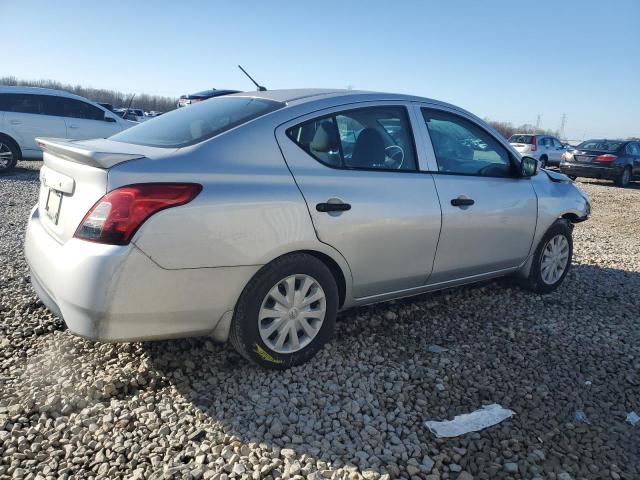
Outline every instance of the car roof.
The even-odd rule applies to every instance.
[[[230,96],[248,96],[280,102],[289,105],[295,105],[313,102],[322,99],[342,97],[349,97],[349,101],[366,101],[395,100],[424,102],[438,104],[450,107],[459,110],[463,110],[458,107],[439,101],[428,98],[403,94],[359,90],[339,89],[306,88],[304,89],[289,89],[245,92],[237,93]]]
[[[0,93],[27,94],[47,95],[52,96],[58,96],[62,97],[79,99],[85,101],[91,101],[86,98],[66,91],[46,88],[37,87],[15,86],[0,86]]]

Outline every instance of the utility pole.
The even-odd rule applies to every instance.
[[[536,125],[536,131],[539,130],[542,116],[542,114],[537,114]]]
[[[565,113],[563,113],[561,119],[560,132],[559,134],[561,139],[565,138],[564,137],[564,132],[566,121],[567,114]]]

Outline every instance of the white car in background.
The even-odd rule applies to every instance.
[[[509,139],[509,143],[523,156],[529,156],[535,158],[541,162],[543,167],[552,166],[559,166],[563,155],[566,150],[565,146],[557,138],[548,135],[530,134],[513,134]]]
[[[67,139],[107,138],[136,124],[121,118],[116,114],[96,103],[85,98],[62,91],[44,88],[0,86],[0,172],[13,168],[18,160],[25,159],[42,160],[42,152],[35,140],[36,137],[53,137]]]

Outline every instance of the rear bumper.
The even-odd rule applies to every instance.
[[[622,173],[623,167],[614,165],[606,167],[602,166],[563,162],[560,165],[560,171],[565,174],[574,176],[591,178],[614,179]]]
[[[226,339],[229,322],[220,322],[224,315],[228,319],[243,288],[259,267],[253,266],[169,270],[161,268],[133,245],[113,246],[72,239],[61,245],[46,232],[40,223],[38,209],[34,207],[29,221],[25,242],[25,253],[31,272],[32,284],[38,296],[51,311],[62,318],[73,333],[95,340],[114,341],[148,340],[211,334],[222,340]],[[219,323],[224,324],[225,331],[217,330]]]

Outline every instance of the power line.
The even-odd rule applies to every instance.
[[[564,131],[566,122],[567,114],[565,113],[563,113],[561,118],[561,122],[559,135],[561,139],[564,138]]]

